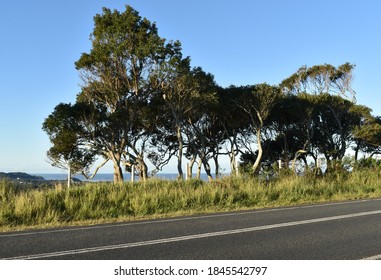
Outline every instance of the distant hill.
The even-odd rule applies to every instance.
[[[39,180],[37,181],[46,180],[41,176],[36,176],[32,175],[22,172],[12,172],[8,173],[0,172],[0,179],[4,179],[19,180]]]

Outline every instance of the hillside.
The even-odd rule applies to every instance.
[[[22,172],[9,172],[11,173],[0,172],[0,179],[20,180],[39,180],[37,181],[46,180],[41,176],[36,176],[32,175]]]

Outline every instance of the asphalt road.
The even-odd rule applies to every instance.
[[[293,260],[332,259],[336,260],[351,259],[381,259],[381,199],[375,199],[295,207],[277,208],[261,210],[154,220],[135,222],[107,224],[94,226],[0,233],[0,259],[115,259],[136,259],[179,259],[183,260],[202,259],[251,259],[276,260],[280,259]]]

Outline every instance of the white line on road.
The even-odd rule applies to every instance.
[[[88,230],[99,229],[103,229],[113,227],[120,227],[140,225],[182,221],[203,219],[233,216],[246,215],[256,213],[260,213],[282,211],[303,209],[321,207],[334,206],[348,204],[362,203],[370,201],[381,201],[381,199],[363,199],[365,200],[360,200],[340,202],[319,204],[300,206],[288,207],[284,207],[268,209],[248,211],[242,212],[224,213],[208,215],[197,216],[183,217],[179,218],[163,219],[143,221],[132,222],[116,224],[102,225],[97,226],[77,227],[61,229],[50,230],[40,231],[12,233],[8,234],[1,234],[0,238],[8,237],[23,236],[45,234],[67,232]]]
[[[213,237],[236,234],[272,229],[286,227],[309,224],[329,221],[345,219],[365,216],[381,214],[381,210],[365,212],[343,215],[321,218],[306,220],[276,224],[261,226],[230,230],[214,232],[169,238],[122,244],[87,248],[54,252],[21,256],[10,258],[6,258],[3,260],[28,259],[38,259],[55,257],[59,256],[80,254],[97,252],[101,251],[121,249],[168,243],[205,238]]]

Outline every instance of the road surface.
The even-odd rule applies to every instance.
[[[92,226],[0,233],[0,259],[83,259],[87,260],[96,259],[100,260],[107,259],[121,260],[134,259],[178,259],[182,260],[213,259],[301,260],[381,259],[381,199],[374,199],[281,208],[185,217],[179,218],[108,224]]]

